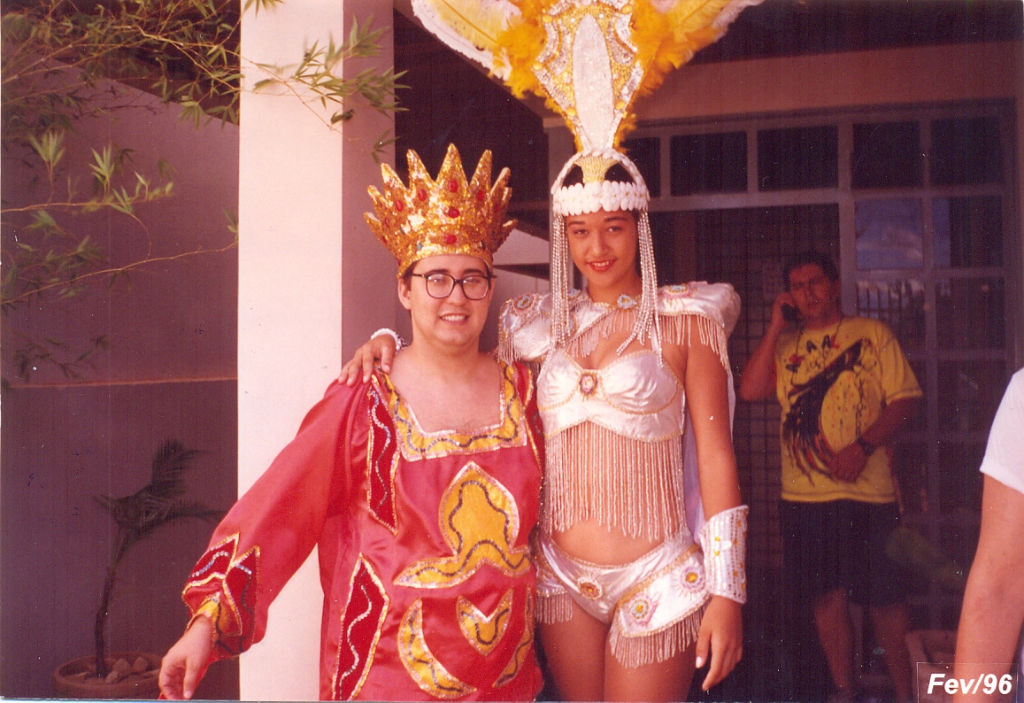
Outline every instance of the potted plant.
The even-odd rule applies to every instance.
[[[200,451],[186,448],[181,442],[170,438],[161,444],[153,457],[151,480],[146,486],[133,494],[118,498],[105,495],[95,496],[95,500],[107,511],[117,526],[116,534],[107,569],[99,607],[95,615],[95,654],[68,661],[54,671],[54,690],[60,697],[77,698],[125,698],[132,697],[155,698],[158,691],[157,678],[160,662],[159,655],[144,653],[110,653],[107,646],[106,629],[110,606],[122,560],[133,546],[152,534],[161,526],[182,518],[198,518],[210,521],[218,520],[224,512],[208,508],[201,502],[182,498],[187,490],[183,477]]]

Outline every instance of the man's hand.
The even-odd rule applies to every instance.
[[[386,373],[390,371],[396,348],[395,340],[388,334],[382,334],[373,337],[356,351],[352,359],[343,366],[338,381],[352,387],[362,376],[362,382],[367,382],[372,374],[375,362],[379,361],[380,368]]]
[[[783,309],[786,307],[796,308],[794,297],[788,292],[784,291],[778,294],[772,306],[771,315],[768,326],[783,331],[795,324],[786,319]]]
[[[750,402],[765,400],[774,396],[776,389],[775,362],[774,357],[776,345],[780,336],[793,325],[784,318],[783,309],[786,305],[795,307],[793,298],[789,292],[781,292],[776,296],[771,309],[770,321],[758,345],[748,360],[742,372],[738,389],[740,398]]]
[[[732,671],[742,658],[742,622],[741,605],[735,601],[721,596],[712,596],[701,623],[696,646],[697,669],[710,660],[708,672],[701,686],[705,692],[726,678]]]
[[[853,482],[857,480],[867,465],[868,457],[858,443],[854,442],[842,449],[829,465],[829,471],[834,479],[846,482]]]
[[[913,416],[918,399],[914,397],[896,399],[886,403],[872,425],[861,432],[860,437],[875,447],[878,452],[908,423]],[[838,454],[829,465],[829,473],[837,480],[848,482],[856,481],[867,465],[868,458],[859,442],[853,441]]]
[[[159,684],[162,695],[171,700],[190,700],[208,665],[213,646],[213,625],[206,616],[196,617],[185,633],[171,648],[163,658],[159,678]]]

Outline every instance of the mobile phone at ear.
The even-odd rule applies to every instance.
[[[792,305],[785,304],[781,307],[783,318],[789,323],[798,323],[798,310]]]

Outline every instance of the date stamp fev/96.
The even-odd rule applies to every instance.
[[[961,675],[955,677],[952,664],[945,666],[931,666],[926,669],[918,668],[918,703],[926,703],[930,701],[950,701],[955,696],[974,701],[1010,702],[1015,700],[1018,692],[1018,665],[1002,664],[972,664],[961,668]]]

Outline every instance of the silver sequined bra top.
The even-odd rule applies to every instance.
[[[682,435],[685,417],[683,388],[655,351],[647,350],[627,354],[598,369],[585,369],[559,348],[546,358],[538,378],[538,405],[544,426],[547,462],[540,524],[547,534],[567,530],[580,521],[589,520],[620,529],[629,536],[656,539],[668,537],[685,529]]]
[[[564,531],[585,520],[620,529],[625,535],[653,540],[666,538],[687,529],[687,518],[699,515],[700,501],[692,439],[686,435],[686,396],[678,379],[652,348],[625,354],[600,369],[586,369],[574,360],[567,348],[555,348],[550,333],[550,296],[536,293],[512,300],[502,308],[499,356],[541,363],[537,378],[538,405],[544,426],[546,462],[540,524],[546,534]],[[696,337],[716,350],[728,372],[726,340],[739,312],[739,300],[730,285],[701,283],[661,288],[659,292],[658,311],[662,342],[686,346]],[[580,357],[613,330],[622,331],[610,306],[594,303],[584,294],[570,293],[571,310],[580,346]],[[693,455],[694,460],[684,464],[684,456]]]
[[[547,438],[551,438],[567,428],[589,421],[624,437],[644,441],[664,440],[682,433],[685,410],[685,398],[682,387],[668,366],[660,361],[656,351],[644,350],[627,354],[598,369],[585,369],[561,350],[554,350],[542,366],[537,382],[538,404]]]

